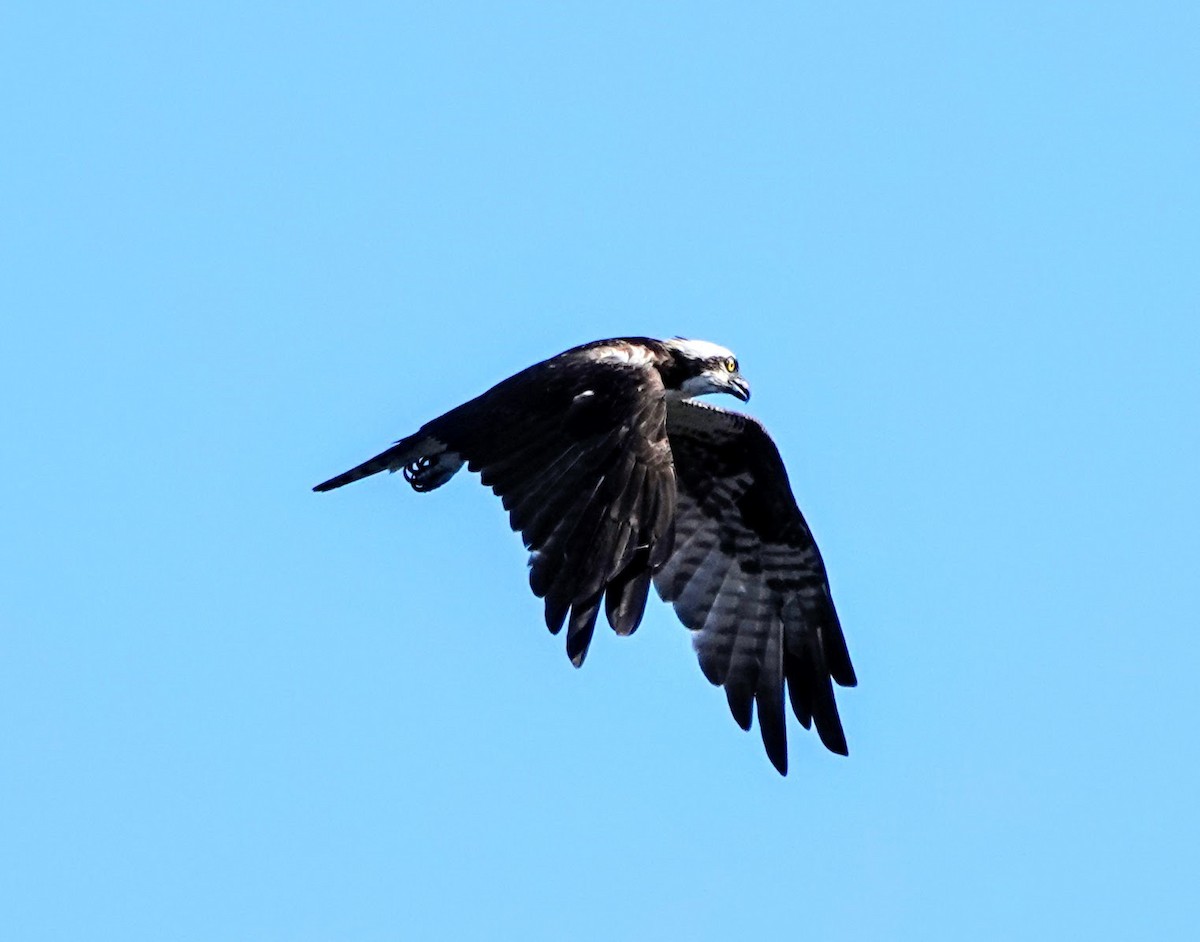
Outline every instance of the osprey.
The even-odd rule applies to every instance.
[[[696,401],[701,394],[728,393],[748,402],[749,388],[731,351],[705,340],[621,338],[586,343],[528,368],[437,418],[368,461],[313,488],[329,491],[381,471],[400,471],[416,492],[440,487],[465,465],[498,495],[528,550],[531,591],[545,602],[545,624],[556,635],[566,623],[566,652],[575,667],[583,665],[602,604],[609,624],[620,636],[634,632],[642,618],[651,581],[691,632],[702,672],[712,684],[724,687],[734,719],[749,731],[754,705],[767,755],[781,775],[787,771],[784,687],[797,719],[835,753],[848,754],[831,682],[853,687],[856,680],[820,553],[793,496],[779,452],[760,423],[743,414]]]

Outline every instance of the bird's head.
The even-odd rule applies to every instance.
[[[740,372],[737,358],[726,348],[708,341],[674,338],[663,342],[674,357],[673,383],[668,388],[668,394],[673,394],[683,399],[711,393],[728,393],[745,402],[750,398],[749,385]]]

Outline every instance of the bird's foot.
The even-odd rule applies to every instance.
[[[434,456],[422,456],[405,465],[402,472],[405,479],[416,492],[430,491],[442,485],[460,469],[463,463],[461,458],[453,453],[444,452]]]

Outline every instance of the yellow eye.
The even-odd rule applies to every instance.
[[[738,366],[737,360],[731,357],[724,360],[724,366],[727,371],[731,373],[737,372]]]

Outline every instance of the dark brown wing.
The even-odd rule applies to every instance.
[[[649,356],[637,348],[615,347],[610,355],[594,346],[570,351],[515,375],[474,400],[427,424],[419,434],[430,436],[463,457],[502,500],[513,526],[531,551],[530,582],[534,594],[545,599],[547,626],[556,634],[567,621],[567,653],[576,666],[583,664],[603,597],[609,623],[619,633],[631,633],[641,621],[652,575],[670,553],[675,496],[662,381]]]
[[[666,564],[655,574],[655,586],[691,630],[703,673],[714,684],[725,688],[731,711],[742,729],[750,729],[753,703],[768,756],[782,774],[787,770],[786,725],[783,698],[785,679],[793,711],[807,729],[814,720],[821,740],[832,752],[848,753],[831,683],[852,687],[857,682],[831,596],[824,565],[809,528],[795,502],[779,452],[761,425],[749,417],[690,401],[670,403],[667,425],[678,486],[674,549]]]

